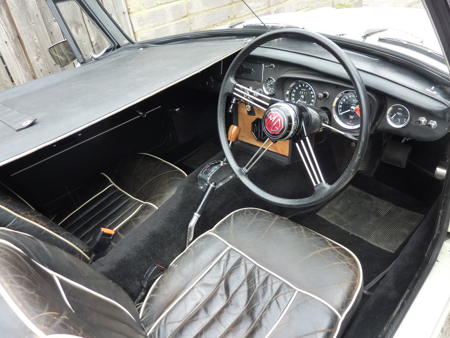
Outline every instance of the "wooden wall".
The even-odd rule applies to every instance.
[[[54,63],[47,50],[53,44],[63,40],[63,36],[59,27],[52,15],[45,0],[0,0],[0,90],[22,84],[34,79],[48,75],[63,70]],[[98,48],[100,36],[78,6],[72,3],[69,19],[76,30],[75,34],[84,42],[82,48],[85,53],[98,52]],[[130,37],[134,38],[133,32],[127,8],[126,0],[101,0],[104,6]]]

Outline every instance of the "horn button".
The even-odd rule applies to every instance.
[[[273,141],[287,140],[295,135],[299,129],[301,121],[301,117],[296,106],[286,103],[276,103],[268,108],[264,114],[262,124],[263,130],[266,136]]]

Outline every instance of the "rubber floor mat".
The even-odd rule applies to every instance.
[[[424,215],[397,206],[352,186],[348,186],[344,191],[330,202],[317,213],[321,217],[347,231],[365,240],[374,245],[390,252],[395,252],[421,221]]]

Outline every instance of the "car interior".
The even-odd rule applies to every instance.
[[[435,241],[449,155],[449,113],[450,83],[431,71],[347,47],[345,57],[341,46],[325,51],[317,34],[284,32],[250,43],[241,53],[228,56],[184,80],[52,144],[1,166],[0,245],[2,303],[20,304],[23,322],[6,329],[12,332],[22,325],[35,333],[66,333],[78,336],[258,336],[364,337],[385,336],[420,269],[425,265]],[[351,59],[361,72],[346,64]]]

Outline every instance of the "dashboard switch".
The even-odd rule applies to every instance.
[[[434,120],[429,120],[427,126],[428,126],[432,129],[436,129],[437,127],[438,126],[436,121]]]
[[[428,121],[427,118],[426,118],[422,116],[418,118],[417,121],[418,124],[423,126],[427,125]]]

